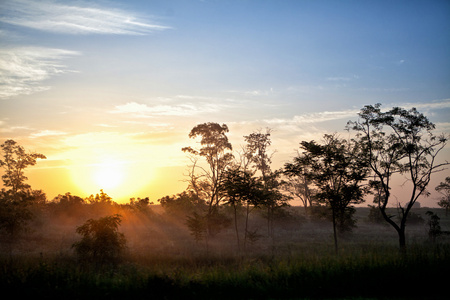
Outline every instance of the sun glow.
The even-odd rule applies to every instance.
[[[153,179],[152,173],[149,167],[143,164],[139,165],[129,161],[117,159],[105,159],[95,163],[73,166],[71,170],[73,182],[78,186],[85,195],[98,193],[102,189],[106,193],[113,198],[114,201],[121,202],[126,201],[132,197],[143,197],[143,189],[151,183]]]
[[[113,161],[106,161],[95,167],[98,169],[94,172],[93,177],[95,183],[102,189],[106,190],[110,189],[114,189],[122,184],[124,180],[124,173],[125,171],[122,165],[117,162]]]
[[[70,137],[63,140],[68,149],[60,158],[70,158],[65,167],[69,171],[71,183],[77,187],[73,190],[81,196],[87,197],[98,192],[102,189],[118,203],[128,202],[131,197],[152,197],[155,202],[161,194],[167,193],[162,188],[172,189],[181,185],[177,176],[184,172],[184,164],[181,171],[177,170],[173,175],[170,163],[178,162],[176,155],[182,146],[172,147],[155,145],[148,143],[141,143],[134,135],[122,134],[118,132],[103,132],[84,134]],[[167,157],[175,157],[168,164]],[[162,166],[167,171],[161,171]]]

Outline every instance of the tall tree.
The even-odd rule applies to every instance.
[[[233,156],[231,152],[232,146],[226,135],[229,131],[227,125],[209,122],[197,125],[189,132],[189,137],[194,139],[199,137],[201,148],[197,149],[190,147],[185,147],[181,150],[192,155],[194,164],[190,176],[190,188],[195,190],[199,197],[204,197],[208,205],[207,220],[209,220],[208,227],[211,234],[212,225],[217,221],[221,221],[218,214],[218,209],[219,205],[224,198],[224,194],[222,186],[225,172],[232,160]],[[203,157],[206,161],[206,166],[198,163],[198,157]]]
[[[38,159],[43,159],[47,158],[43,154],[35,153],[27,153],[23,147],[13,140],[8,140],[0,146],[3,153],[3,157],[0,161],[0,166],[4,169],[4,173],[2,177],[3,183],[3,187],[0,193],[0,227],[6,230],[11,236],[19,230],[23,228],[28,220],[31,219],[31,213],[28,206],[34,202],[35,196],[39,193],[33,193],[30,186],[25,180],[29,179],[25,176],[24,172],[27,167],[35,165]]]
[[[268,149],[271,144],[271,138],[270,140],[271,131],[268,127],[265,133],[260,131],[256,131],[247,136],[243,136],[247,143],[245,147],[246,152],[245,156],[256,171],[260,172],[265,192],[265,196],[262,200],[267,209],[267,223],[269,235],[272,235],[273,231],[274,211],[279,207],[286,203],[286,198],[278,191],[281,185],[279,180],[280,174],[279,172],[273,172],[271,169],[271,165],[273,153],[269,153]]]
[[[270,136],[271,132],[270,128],[266,130],[265,134],[260,131],[254,132],[247,136],[244,136],[244,138],[247,143],[246,148],[247,152],[247,156],[250,162],[252,162],[257,170],[260,171],[264,182],[266,181],[266,178],[271,171],[270,168],[272,154],[269,155],[268,148],[271,144]]]
[[[352,217],[354,210],[351,205],[363,202],[364,189],[363,182],[365,180],[368,170],[364,157],[357,145],[349,141],[343,139],[339,139],[336,135],[331,135],[325,134],[323,144],[312,141],[301,141],[301,147],[304,155],[302,159],[298,159],[294,164],[288,165],[289,170],[291,174],[295,174],[295,171],[301,172],[305,172],[304,164],[309,164],[309,169],[305,175],[313,182],[317,188],[315,196],[319,202],[323,203],[331,209],[334,237],[335,251],[338,252],[338,247],[337,230],[343,231],[350,230],[354,225],[354,221]],[[296,167],[296,163],[301,164]]]
[[[313,204],[313,201],[315,193],[316,192],[308,175],[311,171],[309,162],[308,161],[308,157],[301,153],[297,153],[299,154],[294,158],[294,162],[285,163],[283,173],[287,176],[288,180],[284,186],[288,193],[294,197],[300,199],[303,205],[305,210],[305,214],[309,213],[308,212],[308,205],[310,208]]]
[[[27,178],[24,173],[24,171],[27,167],[35,165],[37,163],[37,159],[43,159],[47,158],[42,154],[38,153],[27,153],[23,147],[19,145],[13,140],[8,140],[0,146],[2,150],[3,154],[3,159],[0,160],[0,166],[5,169],[5,173],[2,177],[3,185],[8,188],[14,193],[21,191],[26,191],[30,189],[30,185],[26,183]]]
[[[428,195],[426,188],[430,181],[432,174],[441,170],[449,162],[437,163],[436,157],[446,144],[448,138],[443,135],[436,136],[432,133],[436,126],[414,108],[407,110],[399,107],[395,107],[385,112],[381,111],[381,104],[368,105],[361,109],[358,120],[348,122],[348,127],[356,131],[359,143],[367,154],[368,161],[373,174],[372,184],[380,196],[377,204],[385,220],[395,229],[398,234],[400,249],[404,252],[406,248],[406,238],[405,231],[408,214],[419,197]],[[391,198],[391,182],[396,174],[407,177],[410,184],[410,191],[409,198],[406,204],[397,204],[400,211],[400,220],[398,224],[385,212]]]
[[[234,208],[234,213],[235,229],[238,248],[240,250],[240,240],[238,228],[238,221],[237,212],[240,207],[245,206],[246,215],[245,219],[244,248],[245,248],[249,231],[248,228],[250,210],[254,207],[256,207],[262,203],[261,199],[263,198],[264,194],[263,186],[260,180],[256,177],[254,177],[252,172],[240,168],[242,167],[238,165],[227,170],[224,183],[224,189],[228,199],[228,203]]]

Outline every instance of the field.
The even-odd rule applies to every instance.
[[[80,218],[55,218],[44,215],[33,224],[32,230],[11,246],[2,241],[1,256],[0,285],[5,295],[10,291],[14,296],[35,297],[50,299],[300,299],[446,299],[450,293],[447,288],[448,274],[450,267],[450,236],[440,236],[433,244],[428,237],[426,208],[415,209],[414,213],[422,217],[425,221],[410,224],[407,229],[408,250],[405,256],[398,251],[397,235],[391,227],[367,222],[368,208],[358,208],[356,214],[358,221],[353,233],[339,237],[339,255],[334,253],[331,223],[325,220],[313,220],[305,216],[302,208],[294,207],[289,209],[289,214],[277,220],[273,237],[267,236],[267,225],[262,212],[253,212],[249,228],[256,233],[254,240],[248,241],[244,250],[242,238],[239,250],[233,225],[207,241],[196,242],[187,229],[184,216],[177,214],[167,214],[158,206],[153,206],[151,213],[144,216],[125,215],[120,229],[127,239],[128,251],[123,261],[114,265],[96,265],[78,262],[71,246],[79,238],[74,229],[82,223]],[[431,209],[441,217],[440,224],[443,230],[450,230],[450,218],[442,209]],[[243,214],[238,222],[243,227]]]

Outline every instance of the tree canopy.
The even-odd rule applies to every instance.
[[[444,135],[434,135],[435,126],[428,118],[414,108],[408,110],[396,107],[384,112],[381,109],[381,104],[365,106],[359,113],[359,120],[347,123],[349,127],[357,132],[358,141],[367,155],[369,165],[373,175],[371,184],[378,194],[377,201],[378,206],[384,218],[398,232],[400,248],[404,250],[406,246],[405,233],[406,222],[409,212],[419,197],[428,195],[427,187],[433,174],[443,169],[448,162],[439,163],[436,159],[439,152],[445,147],[448,138]],[[401,219],[399,225],[385,212],[391,196],[391,185],[394,174],[405,176],[410,184],[409,201],[405,204],[398,204],[401,214]]]

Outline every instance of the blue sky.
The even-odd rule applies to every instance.
[[[84,184],[77,177],[85,177],[103,156],[111,157],[105,165],[121,162],[136,173],[139,166],[156,178],[179,178],[188,162],[180,148],[193,143],[186,137],[192,127],[203,122],[226,123],[230,128],[230,136],[236,149],[243,140],[242,136],[264,127],[271,127],[276,168],[294,156],[300,140],[320,139],[324,132],[342,132],[347,121],[355,118],[360,108],[367,104],[382,103],[385,108],[395,106],[416,107],[436,123],[438,132],[450,132],[450,1],[136,1],[49,1],[7,0],[0,3],[0,139],[13,138],[32,150],[44,153],[48,157],[29,176],[37,187],[48,191],[51,196]],[[156,183],[143,176],[139,194],[155,194]],[[167,184],[156,195],[172,194],[180,191],[182,184]],[[70,178],[56,188],[45,172],[58,172],[60,178]],[[450,158],[448,149],[443,158]],[[86,186],[77,191],[87,192]]]

